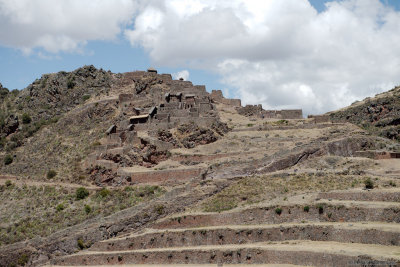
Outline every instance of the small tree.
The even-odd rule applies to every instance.
[[[76,199],[79,200],[85,199],[88,195],[89,197],[89,192],[86,188],[82,187],[81,187],[77,189],[76,192]]]
[[[29,124],[32,120],[30,116],[28,115],[30,114],[24,113],[22,116],[22,120],[23,124]]]
[[[47,179],[51,179],[55,177],[57,174],[58,173],[54,170],[49,170],[47,173]]]
[[[319,214],[323,214],[324,210],[324,206],[321,204],[317,206]]]
[[[4,159],[4,164],[7,165],[11,164],[13,161],[13,157],[10,155],[6,155]]]
[[[59,212],[65,209],[65,206],[61,203],[56,206],[56,211]]]
[[[372,180],[370,179],[372,178],[369,178],[364,181],[365,187],[367,189],[372,189],[374,188],[374,184]]]
[[[67,88],[70,89],[74,88],[75,86],[75,84],[74,79],[68,79],[67,84]]]
[[[279,208],[279,207],[275,209],[275,213],[279,215],[281,215],[282,211],[282,208]]]
[[[92,211],[90,210],[92,210],[90,206],[89,205],[85,205],[84,208],[84,209],[87,215],[88,214]]]

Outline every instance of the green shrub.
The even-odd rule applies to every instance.
[[[396,183],[393,181],[389,181],[389,185],[393,187],[396,187]]]
[[[370,179],[372,178],[369,178],[364,181],[365,187],[367,189],[372,189],[374,188],[374,184],[372,180]]]
[[[10,139],[13,142],[17,143],[17,144],[19,147],[22,143],[24,137],[22,133],[16,133],[12,135]]]
[[[75,87],[75,83],[73,79],[68,79],[67,84],[67,88],[69,89],[73,89]]]
[[[82,98],[83,101],[86,101],[92,96],[88,95],[83,95]]]
[[[310,210],[309,206],[306,206],[303,208],[304,212],[309,212],[309,208]]]
[[[158,215],[162,215],[164,212],[165,207],[163,205],[159,205],[155,207],[154,210]]]
[[[83,240],[82,239],[78,239],[77,242],[77,244],[78,248],[82,250],[86,248],[86,246]]]
[[[17,89],[13,89],[11,92],[13,96],[17,96],[18,95],[20,91]]]
[[[322,214],[324,212],[324,208],[323,205],[319,205],[317,206],[319,214]]]
[[[45,88],[46,85],[49,78],[49,76],[47,75],[43,75],[41,79],[41,88]]]
[[[4,98],[9,94],[9,90],[8,89],[3,87],[4,88],[0,88],[0,98]]]
[[[77,189],[76,192],[76,199],[79,200],[85,199],[88,195],[89,197],[89,192],[86,188],[82,187],[81,187]]]
[[[276,124],[281,125],[286,125],[290,122],[287,120],[280,120],[276,122]]]
[[[137,197],[144,197],[155,194],[155,192],[160,190],[158,186],[145,186],[140,188],[135,193],[136,198]]]
[[[279,215],[281,215],[282,211],[282,208],[279,208],[279,207],[275,209],[275,213]]]
[[[5,183],[6,187],[8,187],[12,186],[12,182],[9,180],[8,179]]]
[[[65,209],[65,208],[64,204],[61,203],[56,206],[56,211],[59,212]]]
[[[111,192],[106,188],[102,188],[98,193],[98,196],[102,197],[100,198],[105,198],[109,195],[110,195]]]
[[[88,214],[92,211],[92,209],[89,205],[85,205],[84,208],[84,209],[87,215]]]
[[[92,143],[93,148],[94,147],[99,146],[102,144],[98,141],[96,141]]]
[[[55,177],[57,174],[58,173],[54,170],[49,170],[47,173],[47,179],[51,179]]]
[[[30,116],[28,115],[30,114],[24,113],[23,112],[22,119],[22,123],[25,124],[29,124],[32,120]]]
[[[4,164],[7,165],[11,164],[13,161],[13,157],[10,155],[6,155],[4,159]]]
[[[29,259],[29,255],[28,255],[24,253],[22,254],[21,254],[17,261],[17,264],[20,266],[24,266],[28,263]]]
[[[13,141],[9,142],[8,142],[6,147],[6,151],[9,152],[13,150],[19,146],[19,144]]]
[[[4,148],[6,145],[6,139],[4,138],[0,138],[0,148]]]

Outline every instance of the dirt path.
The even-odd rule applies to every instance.
[[[90,190],[97,190],[102,188],[94,185],[84,185],[67,183],[57,182],[45,182],[28,180],[16,176],[6,175],[0,175],[0,185],[1,185],[5,184],[8,180],[12,182],[14,184],[21,186],[25,185],[30,186],[51,186],[58,187],[69,188],[76,189],[74,188],[84,187]]]

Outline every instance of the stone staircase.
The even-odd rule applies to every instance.
[[[53,259],[52,265],[66,266],[91,265],[152,264],[168,264],[172,266],[179,264],[190,266],[226,266],[238,264],[246,265],[255,264],[270,264],[274,266],[289,264],[293,266],[400,266],[400,190],[374,190],[369,191],[363,190],[349,190],[315,194],[316,198],[309,205],[288,203],[282,206],[274,206],[262,205],[218,213],[184,214],[162,219],[143,231],[129,234],[93,244],[91,248],[76,254]]]

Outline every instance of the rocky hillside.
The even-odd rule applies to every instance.
[[[379,94],[372,98],[367,98],[362,101],[355,102],[350,106],[340,110],[329,113],[333,122],[342,122],[347,121],[358,125],[374,134],[395,140],[400,141],[400,87],[396,87],[386,93]]]
[[[204,87],[184,80],[173,80],[170,74],[159,74],[153,69],[117,74],[86,66],[73,71],[46,74],[21,91],[10,91],[0,86],[0,266],[50,266],[160,264],[209,264],[213,266],[229,264],[272,264],[268,266],[397,266],[400,262],[399,248],[400,228],[400,192],[399,135],[400,87],[346,108],[329,114],[333,122],[295,117],[285,118],[283,111],[264,111],[261,106],[239,107],[238,102],[208,93]]]
[[[0,130],[0,149],[5,149],[10,151],[22,145],[27,139],[32,136],[42,127],[54,123],[66,113],[75,107],[83,103],[92,97],[106,94],[110,90],[111,86],[112,77],[111,73],[103,70],[98,70],[93,66],[86,66],[69,73],[63,71],[56,73],[43,75],[41,78],[36,80],[22,91],[15,91],[9,92],[5,88],[1,88],[0,119],[0,123],[2,126]],[[14,133],[17,133],[11,138],[5,138]]]

